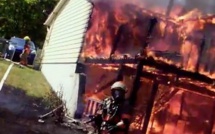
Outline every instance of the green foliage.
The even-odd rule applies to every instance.
[[[0,13],[1,11],[0,20],[0,36],[12,36],[23,37],[27,35],[30,36],[33,41],[40,47],[42,47],[44,39],[45,39],[46,32],[46,28],[43,24],[47,18],[46,14],[45,16],[43,12],[45,10],[46,10],[50,13],[59,0],[0,0]]]

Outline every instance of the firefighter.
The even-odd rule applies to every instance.
[[[126,103],[125,99],[125,95],[127,91],[127,89],[125,85],[122,81],[116,81],[111,87],[111,97],[105,98],[93,119],[90,121],[88,122],[94,121],[95,125],[97,128],[99,134],[124,134],[128,133],[128,130],[130,122],[130,106]]]
[[[30,47],[29,43],[31,39],[30,38],[29,36],[25,36],[23,39],[25,40],[25,43],[24,48],[21,54],[20,55],[20,64],[26,66],[27,66],[28,58],[28,56],[30,52]]]

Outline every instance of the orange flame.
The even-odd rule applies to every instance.
[[[81,57],[100,57],[107,58],[109,57],[114,43],[117,43],[117,49],[115,53],[116,57],[123,54],[128,53],[132,57],[138,53],[145,40],[147,27],[148,27],[148,21],[151,16],[155,16],[159,18],[158,26],[154,29],[154,38],[152,43],[150,44],[149,49],[160,50],[177,51],[181,54],[183,59],[181,63],[174,61],[174,59],[167,59],[163,57],[157,57],[153,52],[149,51],[148,55],[154,56],[156,59],[162,60],[170,64],[177,64],[177,66],[183,65],[184,69],[194,70],[199,56],[199,41],[195,41],[202,39],[203,30],[208,23],[215,24],[215,18],[205,19],[203,15],[199,10],[195,9],[190,11],[186,13],[183,12],[182,7],[176,6],[172,11],[168,17],[164,15],[166,9],[159,7],[152,7],[151,11],[149,11],[144,8],[144,4],[137,4],[133,1],[131,2],[127,1],[123,3],[117,2],[113,3],[113,1],[107,3],[103,1],[95,2],[95,7],[93,10],[90,26],[87,31],[85,38],[84,47]],[[121,30],[121,36],[116,34]],[[164,38],[158,38],[166,36],[164,34],[168,35]],[[176,40],[174,36],[178,36]]]
[[[183,63],[183,67],[186,69],[190,70],[194,70],[195,68],[195,66],[197,62],[198,54],[198,50],[195,44],[190,43],[192,42],[186,41],[185,41],[183,45],[182,43],[181,51],[182,55],[184,55]],[[191,57],[193,58],[190,58]]]

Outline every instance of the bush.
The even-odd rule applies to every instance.
[[[52,91],[51,92],[46,94],[43,100],[46,104],[47,104],[48,108],[53,109],[63,104],[64,106],[63,98],[63,94],[61,89],[59,92],[54,92],[51,88]]]

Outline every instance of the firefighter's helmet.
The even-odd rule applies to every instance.
[[[29,36],[25,36],[24,39],[24,40],[29,41],[31,40]]]
[[[125,82],[119,81],[115,82],[111,87],[111,90],[118,89],[120,89],[126,92],[127,92],[127,89],[125,84],[123,83]]]

